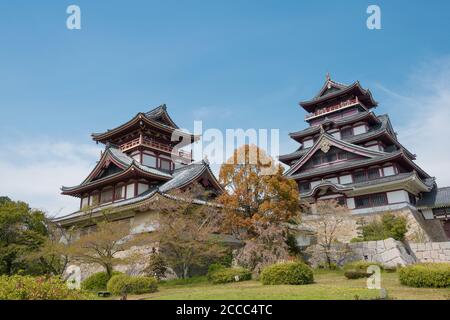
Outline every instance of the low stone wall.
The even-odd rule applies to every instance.
[[[405,243],[390,238],[385,240],[354,243],[340,244],[334,245],[331,251],[332,261],[340,266],[352,261],[363,260],[380,263],[387,266],[402,266],[422,262],[450,262],[450,242]],[[314,267],[326,262],[326,257],[319,245],[313,245],[306,250],[308,262]]]
[[[415,253],[416,259],[420,262],[450,262],[450,242],[430,242],[428,243],[410,243],[409,245],[410,249]]]

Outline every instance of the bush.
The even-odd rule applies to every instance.
[[[357,261],[350,262],[348,263],[343,266],[344,271],[358,271],[367,272],[367,268],[372,265],[375,265],[379,267],[383,270],[383,265],[377,262],[373,262],[361,260]]]
[[[215,284],[219,284],[226,283],[250,280],[251,278],[251,272],[244,268],[217,268],[214,272],[208,273],[208,280]]]
[[[51,277],[47,278],[43,277],[21,276],[16,275],[14,276],[0,276],[0,300],[81,300],[94,298],[93,296],[75,289],[69,289],[67,285],[59,277]]]
[[[211,282],[211,278],[212,274],[219,270],[225,269],[227,268],[223,265],[219,263],[212,263],[208,268],[207,277]]]
[[[313,273],[312,269],[303,263],[297,262],[290,262],[286,263],[282,263],[269,266],[263,269],[261,276],[261,280],[264,285],[275,285],[280,284],[299,285],[313,283],[314,279]]]
[[[441,288],[450,287],[450,263],[426,263],[420,264],[412,265],[400,268],[399,273],[399,279],[401,284],[412,287],[424,287]]]
[[[108,291],[114,295],[137,294],[151,293],[157,291],[157,280],[153,277],[135,276],[131,276],[123,274],[113,276],[108,282],[107,287]]]
[[[95,292],[99,291],[103,291],[107,289],[107,284],[110,278],[107,274],[106,272],[99,272],[93,274],[82,281],[81,286],[83,290]],[[122,274],[121,272],[115,271],[114,271],[112,276]]]
[[[162,255],[158,253],[154,253],[150,258],[149,264],[144,271],[148,276],[153,276],[158,280],[160,280],[164,278],[167,271],[167,263],[163,256]]]
[[[380,220],[376,220],[364,225],[364,224],[358,228],[360,232],[360,236],[351,240],[351,242],[366,241],[372,241],[383,240],[388,238],[392,238],[400,241],[404,240],[405,235],[408,229],[407,226],[407,221],[405,217],[400,216],[396,216],[390,213],[387,213],[382,216]]]
[[[354,279],[367,278],[371,276],[373,274],[360,271],[346,271],[345,270],[344,275],[347,279]]]

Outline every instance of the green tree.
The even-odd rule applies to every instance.
[[[13,201],[3,196],[0,200],[0,274],[12,275],[19,272],[30,274],[38,274],[43,273],[42,266],[34,263],[30,263],[26,258],[30,252],[37,250],[44,243],[48,233],[45,221],[45,215],[42,211],[31,209],[28,204],[19,201],[17,202]]]
[[[358,228],[360,233],[359,237],[354,240],[358,241],[370,241],[383,240],[389,238],[393,238],[400,241],[404,240],[405,235],[408,230],[406,218],[402,216],[397,216],[391,213],[387,213],[382,215],[381,219],[376,219],[369,223],[365,223],[364,221],[360,222],[360,226]]]

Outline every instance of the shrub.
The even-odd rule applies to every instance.
[[[345,270],[344,275],[347,279],[354,279],[367,278],[371,276],[373,274],[360,271],[346,271]]]
[[[163,256],[158,253],[154,253],[150,258],[149,264],[144,271],[148,276],[153,276],[158,280],[160,280],[165,277],[165,275],[167,271],[167,263]]]
[[[81,286],[83,290],[95,292],[100,291],[106,290],[108,281],[109,281],[110,277],[109,278],[106,272],[99,272],[93,274],[82,281]],[[115,271],[114,271],[112,276],[122,274],[121,272]]]
[[[350,262],[344,265],[343,267],[344,271],[355,271],[367,273],[367,268],[372,265],[375,265],[379,267],[383,270],[383,265],[379,263],[361,260],[360,261],[356,261]]]
[[[251,273],[248,269],[242,268],[220,268],[208,274],[208,278],[212,283],[217,284],[228,283],[233,282],[251,280]]]
[[[13,276],[0,276],[0,300],[82,300],[95,298],[91,295],[75,289],[69,289],[67,285],[59,277],[50,277],[48,278],[42,277],[22,276],[17,275]]]
[[[273,285],[280,284],[299,285],[313,283],[314,279],[313,273],[312,269],[303,263],[297,262],[290,262],[286,263],[282,263],[269,266],[263,269],[261,276],[261,280],[264,285]]]
[[[227,268],[223,265],[219,263],[212,263],[208,268],[207,277],[211,282],[211,278],[212,274],[219,270],[225,269]]]
[[[154,277],[136,276],[131,276],[123,274],[113,276],[108,282],[107,287],[108,291],[114,295],[137,294],[151,293],[157,291],[157,281]]]
[[[430,287],[437,288],[450,287],[450,263],[426,263],[420,264],[412,265],[400,268],[399,273],[399,279],[401,284],[412,287]]]
[[[390,213],[386,213],[379,220],[375,220],[367,224],[364,224],[359,227],[360,235],[358,238],[354,238],[351,242],[366,241],[372,241],[383,240],[388,238],[392,238],[400,241],[404,240],[405,235],[408,229],[407,226],[407,221],[405,217],[400,216],[396,216]]]

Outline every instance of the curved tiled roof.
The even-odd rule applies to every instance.
[[[311,195],[320,187],[329,185],[333,187],[339,191],[354,190],[359,188],[363,188],[372,186],[376,186],[382,184],[412,179],[416,176],[430,191],[434,185],[434,179],[427,179],[423,180],[417,177],[417,174],[414,172],[409,172],[407,173],[402,173],[371,180],[356,183],[342,184],[338,184],[325,180],[319,184],[315,186],[310,191],[301,193],[302,197],[306,197]]]
[[[450,187],[446,187],[440,188],[435,187],[431,192],[424,194],[422,198],[417,202],[416,206],[418,209],[450,207]]]

